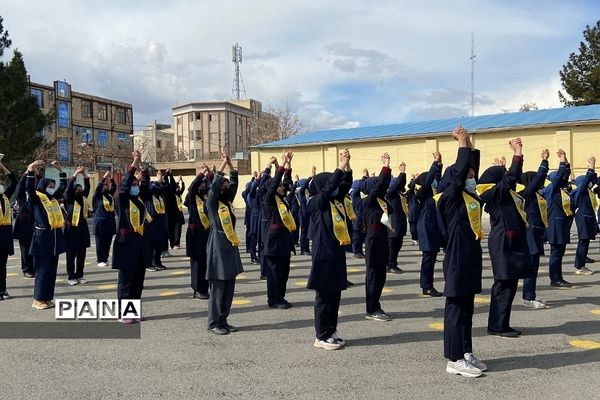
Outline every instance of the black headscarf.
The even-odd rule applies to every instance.
[[[314,195],[318,194],[325,186],[328,182],[332,174],[331,172],[322,172],[313,177],[309,185],[309,192],[311,196]]]
[[[492,166],[485,170],[481,176],[478,182],[479,184],[491,183],[495,184],[501,181],[506,173],[506,170],[504,166]]]
[[[526,188],[527,187],[531,184],[534,179],[536,175],[536,172],[532,171],[523,172],[519,180],[519,183],[523,184]]]
[[[445,189],[451,185],[457,172],[456,167],[455,169],[455,164],[453,164],[446,168],[438,185],[437,191],[440,193],[444,191]]]
[[[361,192],[368,195],[373,188],[374,187],[378,184],[378,177],[370,177],[366,179],[361,183],[360,188]]]
[[[36,189],[37,190],[41,192],[46,193],[46,188],[50,185],[48,184],[52,183],[56,184],[55,180],[48,178],[42,178],[38,180],[38,181]]]

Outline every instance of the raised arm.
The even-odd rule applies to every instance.
[[[468,137],[468,132],[461,126],[459,125],[454,129],[453,134],[454,139],[458,141],[458,151],[456,163],[453,167],[453,173],[448,187],[443,192],[449,197],[456,197],[460,196],[465,186],[465,182],[469,173],[469,168],[472,168],[472,161],[473,153],[469,138]]]
[[[530,184],[524,189],[522,193],[523,197],[528,198],[532,196],[543,187],[545,181],[548,173],[549,165],[548,161],[549,155],[548,149],[544,149],[541,154],[542,160],[534,177]]]

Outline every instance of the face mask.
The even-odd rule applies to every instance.
[[[4,194],[5,190],[5,187],[4,186],[0,184],[0,194]]]
[[[589,189],[592,189],[593,185],[593,184],[591,181],[588,185]],[[3,190],[3,188],[0,184],[0,187],[2,187],[2,192]]]
[[[468,178],[465,183],[465,189],[466,191],[471,193],[475,193],[476,187],[476,182],[475,178]]]
[[[52,188],[48,187],[46,189],[46,193],[52,196],[56,192],[56,188]]]
[[[130,191],[130,195],[134,196],[138,196],[139,194],[139,186],[131,186]]]
[[[431,186],[432,186],[433,189],[437,189],[438,185],[438,183],[437,179],[434,179]]]

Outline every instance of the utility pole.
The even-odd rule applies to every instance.
[[[474,95],[475,87],[474,89],[475,70],[474,72],[475,66],[475,60],[476,56],[475,51],[474,37],[474,33],[472,33],[471,36],[471,54],[470,58],[471,62],[471,116],[474,116],[475,99]]]
[[[234,78],[232,92],[234,99],[240,100],[240,94],[243,93],[245,99],[246,95],[245,89],[241,75],[240,69],[240,65],[242,62],[242,47],[237,43],[232,46],[232,61],[234,64]]]

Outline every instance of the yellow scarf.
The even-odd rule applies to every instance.
[[[548,217],[547,206],[547,202],[544,197],[540,194],[536,192],[537,202],[538,200],[538,205],[542,221],[543,221],[545,228],[548,228]]]
[[[2,196],[0,199],[4,204],[4,211],[5,209],[4,213],[0,205],[0,224],[1,226],[12,225],[12,218],[9,200],[5,194],[2,194]]]
[[[388,218],[389,220],[388,206],[386,202],[382,199],[377,197],[376,199],[379,205],[383,212]]]
[[[524,207],[525,203],[525,199],[512,190],[510,190],[510,194],[515,204],[516,208],[524,222],[527,227],[528,225],[526,213]]]
[[[47,195],[39,191],[36,191],[36,194],[40,200],[46,212],[51,229],[59,229],[63,228],[65,222],[64,217],[60,208],[59,202],[55,199],[50,200]]]
[[[71,220],[71,226],[76,227],[78,226],[81,214],[81,208],[80,204],[76,201],[74,201],[73,208],[73,212]]]
[[[129,215],[130,223],[134,231],[139,234],[143,236],[144,232],[144,224],[141,217],[139,208],[135,204],[130,198],[129,209]]]
[[[591,203],[594,210],[597,210],[598,208],[598,200],[595,194],[592,190],[588,189],[588,191]]]
[[[227,238],[234,247],[237,247],[240,243],[240,242],[235,232],[232,222],[232,220],[229,209],[225,204],[219,201],[218,215],[221,223],[222,228]]]
[[[108,212],[114,212],[114,205],[112,201],[112,197],[110,196],[108,196],[102,195],[104,209]]]
[[[152,197],[154,207],[157,214],[165,214],[165,208],[163,199],[159,196],[153,196],[153,199]]]
[[[197,210],[200,220],[201,223],[204,228],[204,229],[208,229],[210,227],[210,223],[208,218],[205,212],[204,203],[201,197],[197,195],[196,196],[196,204]]]
[[[345,212],[348,218],[352,221],[354,221],[356,219],[356,215],[353,209],[353,206],[351,200],[347,197],[345,197],[344,200],[344,204]]]
[[[484,235],[481,228],[481,206],[479,202],[473,197],[469,194],[463,191],[462,194],[465,204],[471,228],[477,240],[482,239]]]
[[[561,188],[561,201],[563,209],[564,212],[566,216],[572,216],[573,214],[572,210],[571,209],[571,199],[569,194],[565,189]]]
[[[348,232],[348,228],[347,224],[345,220],[342,216],[344,211],[340,211],[337,205],[331,202],[330,203],[331,214],[334,234],[340,243],[341,247],[352,243]],[[342,204],[338,202],[340,205]]]
[[[409,211],[408,199],[403,195],[400,195],[401,205],[405,215],[408,215]],[[437,203],[437,200],[436,201]]]
[[[286,204],[280,197],[276,195],[275,198],[280,217],[285,227],[291,232],[296,230],[297,228],[295,221],[293,217],[290,213]]]
[[[182,198],[178,195],[176,195],[176,200],[178,209],[181,213],[183,210],[183,203]]]

